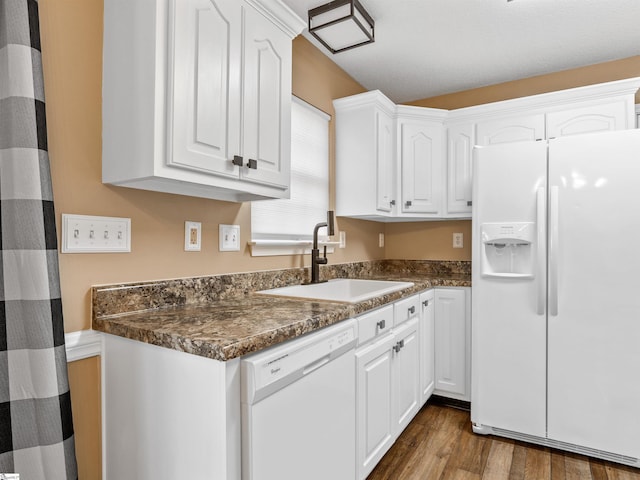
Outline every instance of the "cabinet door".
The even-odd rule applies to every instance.
[[[491,120],[482,121],[477,124],[476,137],[476,144],[481,145],[487,145],[544,139],[545,137],[545,119],[543,114],[536,114],[532,115],[525,115],[502,118]]]
[[[357,449],[358,479],[364,480],[394,442],[393,430],[392,403],[392,376],[394,335],[389,335],[368,346],[356,351],[357,377],[357,407],[356,411],[357,419]]]
[[[290,135],[291,85],[290,77],[292,52],[291,41],[280,29],[251,7],[245,7],[244,32],[243,97],[243,154],[245,166],[241,170],[241,177],[245,180],[282,188],[288,188],[290,183]],[[249,169],[250,160],[255,160]]]
[[[434,338],[434,327],[435,297],[434,290],[430,290],[420,295],[420,309],[419,338],[420,360],[419,364],[421,405],[423,405],[430,397],[435,387],[435,354],[434,349],[435,345]]]
[[[421,213],[437,215],[441,212],[443,177],[442,167],[443,161],[443,125],[438,123],[400,120],[398,127],[402,184],[402,199],[401,212],[406,213]]]
[[[436,289],[435,296],[435,385],[436,393],[446,396],[465,400],[469,399],[468,361],[469,355],[467,338],[468,334],[467,327],[467,316],[466,293],[465,289]]]
[[[576,108],[554,112],[547,113],[547,139],[571,135],[604,131],[609,131],[625,129],[635,127],[627,124],[629,106],[627,101],[623,100],[618,100],[620,101],[603,104]]]
[[[172,0],[170,17],[173,33],[173,49],[170,56],[169,79],[167,165],[235,178],[239,177],[239,167],[231,163],[232,156],[240,154],[239,134],[240,124],[240,90],[241,8],[235,0]]]
[[[399,435],[409,423],[418,411],[420,407],[419,374],[419,351],[418,320],[417,316],[395,329],[395,347],[393,351],[394,362],[393,379],[394,420],[395,436]]]
[[[394,180],[393,145],[394,140],[393,123],[393,118],[382,111],[376,111],[376,169],[377,173],[376,196],[376,207],[378,211],[385,212],[392,212],[395,203]]]
[[[448,214],[466,214],[471,215],[472,185],[472,152],[474,144],[473,124],[451,125],[448,130],[447,175],[447,201],[446,210]]]

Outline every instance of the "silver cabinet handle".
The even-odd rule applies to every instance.
[[[408,311],[410,315],[416,314],[415,313],[415,306],[412,306],[408,308]]]
[[[408,207],[412,206],[412,201],[409,201],[409,200],[405,202],[405,206]]]
[[[243,157],[236,155],[235,154],[233,158],[231,161],[233,165],[240,166],[240,167],[243,166]]]
[[[427,307],[429,304],[429,300],[426,300],[422,302],[423,304],[423,306]]]
[[[256,171],[258,167],[257,160],[253,159],[249,159],[247,164],[246,166],[250,169],[256,169]]]
[[[396,201],[395,200],[391,200],[390,203],[391,207],[392,206],[396,204]]]
[[[404,346],[404,340],[399,340],[393,348],[393,349],[397,354]]]
[[[467,201],[467,206],[472,206],[472,201]]]
[[[383,320],[378,321],[376,325],[377,325],[378,329],[384,329],[386,325],[386,323],[385,319],[381,319]]]

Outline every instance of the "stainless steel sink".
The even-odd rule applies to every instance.
[[[259,291],[260,294],[291,297],[349,303],[358,303],[378,296],[387,294],[411,287],[415,284],[411,282],[389,281],[358,279],[334,279],[324,283],[291,286]]]

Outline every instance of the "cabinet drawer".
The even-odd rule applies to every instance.
[[[415,295],[413,296],[399,301],[394,304],[394,317],[396,326],[408,320],[409,319],[419,315],[419,295]]]
[[[388,305],[381,308],[365,314],[361,315],[358,319],[359,338],[358,345],[361,345],[376,337],[381,335],[391,330],[394,325],[394,312],[393,305]]]

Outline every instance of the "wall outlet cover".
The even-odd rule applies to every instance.
[[[185,240],[184,251],[201,251],[201,223],[199,222],[185,221]]]
[[[463,248],[463,233],[453,233],[453,248]]]
[[[227,225],[219,224],[219,251],[240,251],[240,225]]]

